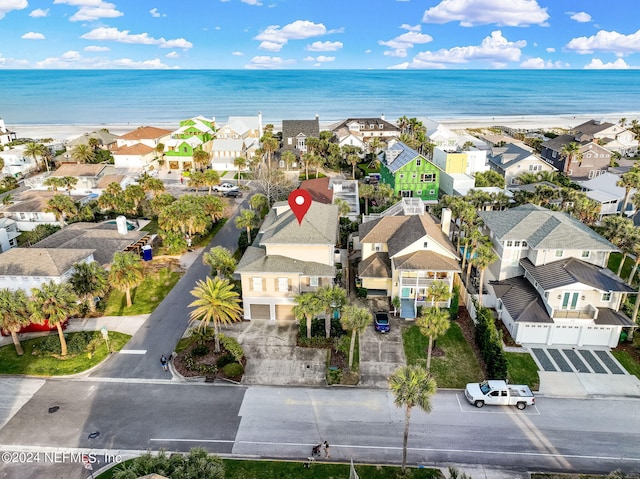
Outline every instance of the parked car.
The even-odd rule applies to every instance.
[[[241,197],[243,196],[242,192],[236,189],[237,190],[232,190],[224,192],[223,195],[223,196],[228,197]]]
[[[211,189],[215,192],[219,192],[223,193],[231,191],[238,190],[239,189],[237,185],[234,185],[230,183],[222,183],[220,184],[215,186]]]
[[[386,333],[390,331],[389,313],[385,311],[376,311],[374,317],[374,326],[376,331],[380,333]]]
[[[520,410],[525,409],[527,405],[535,405],[535,398],[528,385],[513,385],[501,380],[486,380],[480,383],[470,383],[466,385],[465,392],[465,396],[468,402],[480,408],[486,405],[514,405]]]

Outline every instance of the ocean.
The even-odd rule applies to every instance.
[[[0,70],[0,116],[8,125],[23,124],[79,125],[176,123],[180,120],[200,115],[223,121],[229,116],[262,114],[264,122],[277,123],[284,119],[311,119],[317,114],[323,122],[337,121],[349,117],[377,117],[383,114],[389,119],[401,117],[428,117],[440,120],[455,118],[504,116],[604,114],[640,111],[640,70],[279,70],[275,71],[229,70]]]

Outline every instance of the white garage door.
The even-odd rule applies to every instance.
[[[582,340],[582,345],[587,346],[608,346],[611,334],[612,326],[590,326],[584,328]]]
[[[524,335],[518,340],[522,343],[531,343],[535,344],[538,343],[545,344],[547,340],[548,335],[548,331],[549,325],[543,324],[525,324],[518,326],[524,330],[520,333]]]
[[[580,330],[580,326],[560,325],[556,325],[552,333],[552,344],[556,344],[569,345],[578,344]]]
[[[270,319],[270,305],[252,304],[250,307],[250,311],[251,319]]]
[[[276,305],[276,320],[294,320],[295,318],[293,312],[294,305]]]

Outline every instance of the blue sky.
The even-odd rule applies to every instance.
[[[640,67],[640,28],[636,18],[637,0],[255,0],[191,0],[184,2],[173,0],[0,0],[0,68],[36,69],[131,68],[162,69],[416,69],[579,69],[596,68],[623,69]]]

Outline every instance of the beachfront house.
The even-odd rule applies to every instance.
[[[385,120],[384,114],[379,118],[349,118],[331,127],[330,129],[340,146],[351,146],[360,148],[365,152],[367,148],[366,144],[374,138],[378,138],[383,142],[387,142],[392,139],[400,136],[400,129],[395,125]]]
[[[0,145],[5,145],[14,141],[17,137],[16,133],[7,129],[4,120],[0,117]]]
[[[67,151],[71,151],[74,148],[81,145],[91,146],[93,148],[94,142],[100,149],[111,150],[117,146],[118,135],[111,134],[107,129],[101,129],[93,132],[83,134],[67,141],[65,144]]]
[[[602,346],[615,347],[622,328],[632,326],[631,320],[619,310],[624,295],[636,292],[606,267],[610,253],[617,251],[616,247],[589,228],[565,213],[549,210],[536,205],[529,204],[503,211],[484,211],[478,212],[484,223],[483,230],[491,239],[493,248],[500,258],[486,270],[487,294],[493,298],[485,303],[494,304],[498,314],[516,343],[532,345]]]
[[[401,142],[395,142],[379,154],[381,181],[391,186],[396,195],[403,197],[413,197],[422,199],[426,203],[433,204],[437,203],[439,187],[440,174],[442,170],[416,151]]]
[[[491,170],[497,172],[505,178],[506,185],[513,185],[517,184],[517,177],[524,173],[538,173],[544,171],[556,171],[556,168],[538,156],[528,147],[523,144],[508,143],[503,146],[498,146],[493,148],[487,159]]]
[[[33,157],[25,155],[25,145],[19,145],[17,147],[0,151],[0,158],[2,158],[4,162],[4,167],[2,170],[5,174],[19,178],[37,170],[37,162]]]
[[[334,284],[336,273],[334,248],[338,239],[338,206],[312,202],[309,210],[300,224],[286,202],[279,202],[274,204],[271,210],[267,215],[252,245],[248,247],[235,270],[235,274],[241,278],[244,319],[294,320],[295,296],[301,293],[317,291],[321,287]]]
[[[635,156],[638,151],[638,141],[635,134],[625,128],[621,125],[593,119],[572,128],[571,132],[578,141],[594,141],[605,148],[609,151],[618,153],[622,156]]]
[[[215,133],[215,118],[210,119],[200,116],[190,119],[181,121],[179,128],[171,133],[171,138],[165,140],[164,147],[164,159],[167,163],[169,170],[189,170],[195,168],[202,168],[210,166],[210,159],[213,140]],[[201,164],[197,165],[194,161],[193,156],[196,150],[205,151],[209,156],[209,161],[205,164]]]
[[[319,138],[320,130],[319,117],[317,114],[314,120],[282,120],[282,140],[281,151],[292,151],[298,158],[302,155],[307,152],[307,146],[306,142],[309,137]]]
[[[429,214],[417,214],[406,216],[385,216],[367,221],[359,226],[359,241],[362,252],[362,258],[358,265],[357,285],[367,290],[369,296],[386,296],[390,298],[399,297],[401,303],[400,318],[415,318],[419,306],[431,305],[428,292],[430,286],[436,281],[444,282],[451,292],[455,274],[460,272],[459,259],[452,244],[445,233]],[[439,307],[448,307],[451,301],[448,300]]]
[[[260,139],[263,135],[262,122],[262,114],[259,112],[257,116],[230,116],[227,122],[216,131],[215,138],[211,147],[212,165],[213,169],[220,171],[230,171],[237,170],[237,166],[233,165],[236,158],[243,158],[247,160],[254,156],[256,151],[260,145]]]
[[[587,180],[598,176],[606,172],[611,162],[611,152],[598,144],[596,140],[590,139],[582,139],[578,136],[574,135],[560,135],[541,144],[541,157],[551,165],[563,172],[573,180]],[[565,153],[565,147],[574,142],[578,147],[578,151],[570,158]]]

